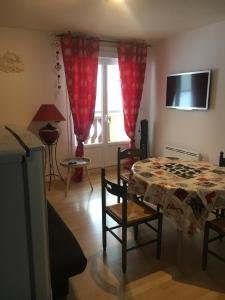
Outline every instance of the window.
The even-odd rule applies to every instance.
[[[97,87],[96,97],[95,114],[94,121],[91,128],[89,137],[85,143],[87,145],[118,142],[128,141],[129,140],[125,132],[124,127],[124,122],[122,100],[120,80],[119,68],[117,59],[105,58],[100,61],[98,68]]]

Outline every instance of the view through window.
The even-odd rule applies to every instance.
[[[94,120],[90,132],[89,137],[85,143],[87,145],[118,142],[128,141],[128,138],[125,132],[124,126],[124,122],[122,102],[121,88],[120,83],[120,76],[119,71],[118,60],[114,59],[102,59],[98,66],[97,89],[95,112]]]

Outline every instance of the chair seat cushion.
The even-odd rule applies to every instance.
[[[157,217],[158,213],[150,207],[145,205],[145,204],[138,201],[131,201],[131,200],[127,202],[127,223],[130,224],[145,220],[146,218],[146,222],[149,219],[153,219]],[[111,205],[106,207],[107,212],[108,211],[116,218],[121,222],[122,222],[122,203],[118,203],[118,204]]]

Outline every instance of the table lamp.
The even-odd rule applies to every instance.
[[[39,135],[44,144],[48,145],[52,145],[53,144],[58,140],[59,134],[59,129],[51,125],[49,122],[55,122],[64,121],[65,119],[63,115],[62,115],[54,104],[42,104],[37,112],[34,117],[32,121],[44,122],[48,122],[46,126],[42,127],[39,131]]]
[[[37,112],[34,117],[32,121],[43,122],[49,122],[45,126],[39,129],[39,135],[42,141],[47,147],[49,167],[49,174],[44,175],[49,177],[49,191],[51,186],[51,185],[56,176],[60,178],[63,182],[64,181],[61,175],[58,165],[56,155],[56,149],[59,136],[59,129],[51,125],[50,122],[55,122],[64,121],[65,119],[63,115],[62,115],[54,104],[42,104]],[[54,163],[54,161],[58,172],[58,174],[55,172]],[[45,157],[44,164],[46,170],[46,155]],[[53,146],[55,150],[53,156]]]

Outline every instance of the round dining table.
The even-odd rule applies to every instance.
[[[139,161],[132,166],[132,173],[129,180],[128,187],[128,193],[143,196],[144,201],[160,206],[163,213],[174,221],[177,225],[178,230],[188,234],[193,235],[204,227],[205,222],[209,216],[210,212],[216,209],[225,208],[225,167],[220,167],[208,162],[200,161],[187,161],[179,158],[169,157],[154,157]]]

